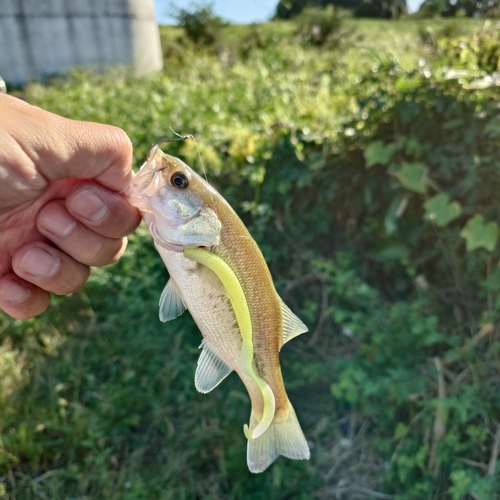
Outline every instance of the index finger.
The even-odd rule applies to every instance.
[[[5,95],[0,95],[0,106],[2,107],[3,121],[8,123],[9,134],[17,143],[24,154],[25,161],[44,178],[47,183],[67,178],[93,179],[112,190],[119,191],[125,189],[132,177],[132,144],[124,131],[114,126],[68,119],[30,105],[18,99]]]

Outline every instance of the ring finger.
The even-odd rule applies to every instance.
[[[71,293],[82,287],[87,280],[90,272],[89,267],[76,261],[68,255],[58,249],[52,247],[46,243],[38,241],[28,243],[20,247],[13,256],[12,264],[13,270],[17,276],[39,287],[44,290],[52,292],[59,295],[63,295]]]
[[[12,273],[10,273],[0,278],[0,308],[14,318],[24,320],[42,313],[46,310],[50,302],[50,293],[20,278]]]
[[[108,238],[95,232],[74,218],[68,211],[62,201],[53,201],[44,206],[38,214],[37,223],[38,230],[67,254],[80,263],[90,266],[99,266],[111,264],[121,256],[126,246],[126,238]]]

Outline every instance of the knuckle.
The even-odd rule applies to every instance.
[[[128,150],[132,151],[132,145],[131,141],[126,132],[122,129],[116,126],[111,125],[107,125],[108,129],[109,129],[115,140],[117,145],[124,148],[128,151]]]

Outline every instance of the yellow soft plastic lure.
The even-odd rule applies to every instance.
[[[201,248],[189,248],[184,250],[184,255],[191,260],[205,266],[214,272],[222,283],[226,290],[229,299],[233,308],[240,331],[242,339],[242,356],[248,375],[256,382],[262,393],[264,404],[264,408],[262,418],[258,425],[250,432],[247,424],[244,425],[244,433],[247,439],[255,439],[262,435],[268,428],[273,420],[275,412],[275,397],[269,385],[260,377],[255,372],[253,366],[253,358],[254,352],[252,336],[252,324],[249,310],[245,295],[238,279],[234,272],[226,262],[216,255],[209,251]]]

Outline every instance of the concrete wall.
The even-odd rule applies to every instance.
[[[162,69],[162,58],[158,27],[155,20],[154,0],[0,0],[0,75],[8,82],[14,84],[24,84],[28,78],[52,76],[76,66],[102,67],[119,64],[131,66],[138,75]]]

